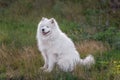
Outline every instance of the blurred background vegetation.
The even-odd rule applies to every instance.
[[[23,23],[19,25],[23,27],[25,26],[24,20],[25,21],[29,23],[29,22],[33,24],[33,28],[34,27],[38,26],[35,24],[38,23],[40,21],[41,17],[47,17],[49,18],[54,17],[58,22],[61,27],[66,33],[70,33],[71,32],[70,36],[73,40],[78,41],[86,39],[92,39],[101,41],[109,43],[111,47],[113,47],[117,49],[120,49],[120,4],[119,0],[86,0],[88,1],[82,0],[0,0],[0,22],[5,22],[9,24],[10,25],[19,23],[20,20]],[[13,26],[14,29],[20,26]],[[75,32],[72,32],[72,30],[75,30]],[[28,25],[31,26],[31,24]],[[5,24],[0,24],[3,25]]]
[[[120,55],[120,1],[118,0],[0,0],[0,65],[0,80],[7,80],[5,79],[12,80],[42,80],[46,79],[50,80],[80,80],[78,79],[85,80],[117,80],[120,76],[113,73],[113,69],[120,65],[119,59]],[[46,74],[42,74],[37,72],[39,67],[42,66],[43,62],[38,50],[37,51],[36,38],[36,33],[37,25],[41,19],[42,17],[46,17],[50,18],[54,17],[58,22],[59,25],[63,32],[64,32],[74,41],[76,46],[78,50],[82,55],[81,56],[85,57],[83,56],[92,52],[95,57],[97,62],[92,72],[90,70],[89,75],[86,70],[80,71],[75,72],[75,76],[71,74],[68,73],[62,74],[59,72],[57,74],[54,72],[49,76]],[[117,64],[113,65],[110,64],[117,60]],[[108,61],[110,62],[105,63],[104,62],[104,61]],[[100,61],[103,61],[103,63],[100,63]],[[106,71],[108,71],[108,74],[106,74]],[[49,77],[46,78],[45,75]],[[84,75],[79,75],[82,74]],[[56,76],[51,76],[54,75]]]

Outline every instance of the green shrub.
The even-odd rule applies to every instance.
[[[99,32],[94,35],[93,34],[93,39],[98,40],[105,42],[108,42],[111,46],[112,48],[114,46],[117,50],[119,47],[119,40],[120,42],[119,37],[120,35],[119,34],[120,32],[116,29],[118,28],[112,27],[108,27],[106,30],[102,31]]]
[[[3,74],[0,74],[0,80],[7,80],[7,75],[5,73],[1,73]]]

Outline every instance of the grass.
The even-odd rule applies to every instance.
[[[109,14],[110,18],[109,17],[110,23],[110,27],[108,26],[106,27],[104,23],[106,23],[106,15],[105,10],[107,10],[107,8],[102,9],[98,9],[104,4],[99,4],[94,0],[93,2],[89,1],[86,3],[87,2],[83,0],[81,1],[75,0],[75,3],[65,1],[61,0],[62,1],[56,1],[56,2],[52,7],[51,3],[46,3],[47,0],[43,1],[42,0],[38,0],[34,2],[34,0],[16,0],[16,3],[12,0],[10,0],[14,3],[10,4],[10,2],[6,0],[4,1],[0,1],[0,3],[4,3],[7,2],[8,6],[6,7],[0,8],[1,12],[0,13],[0,80],[119,80],[120,78],[120,60],[119,39],[119,15],[116,16],[115,15],[120,13],[117,10],[116,13],[112,14],[112,12]],[[78,65],[72,73],[60,71],[57,67],[50,73],[45,73],[39,69],[41,68],[39,67],[43,66],[44,62],[40,53],[38,50],[36,40],[36,35],[37,25],[40,20],[42,16],[50,18],[54,16],[54,17],[58,22],[62,31],[66,33],[74,42],[78,51],[80,52],[80,56],[83,58],[89,54],[92,54],[95,58],[96,64],[92,66],[92,68],[91,69],[87,69],[82,66]],[[111,39],[111,34],[115,40],[112,40],[113,43],[117,43],[113,45],[115,46],[118,45],[118,49],[112,48],[106,41],[107,39]],[[54,10],[48,10],[52,8]],[[40,3],[43,2],[43,4]],[[115,32],[116,34],[113,33]],[[108,36],[105,35],[107,34]]]
[[[30,23],[32,24],[22,22],[10,21],[11,22],[7,21],[3,21],[1,24],[0,31],[0,35],[1,33],[0,38],[0,43],[11,44],[11,43],[15,45],[17,48],[19,46],[30,45],[34,43],[35,43],[35,36],[36,32],[35,34],[36,28],[37,25]],[[27,36],[29,35],[29,40]],[[23,34],[25,35],[21,35],[21,33]],[[15,44],[16,43],[18,44]]]
[[[82,59],[90,53],[94,53],[92,54],[94,55],[96,60],[96,64],[89,70],[85,69],[84,67],[78,66],[77,67],[73,73],[68,73],[62,72],[57,68],[54,69],[52,73],[45,73],[40,70],[40,68],[43,64],[43,60],[41,55],[37,48],[36,41],[35,37],[36,35],[37,24],[33,23],[29,24],[26,20],[26,22],[18,21],[19,22],[5,21],[3,20],[0,27],[0,31],[1,35],[0,36],[0,45],[1,43],[0,50],[0,80],[4,80],[8,79],[15,80],[57,80],[105,80],[118,80],[120,76],[119,73],[119,64],[120,66],[119,60],[120,54],[119,56],[120,51],[118,50],[109,50],[109,48],[105,47],[103,43],[102,42],[94,41],[76,41],[78,40],[77,38],[75,42],[78,50],[81,53]],[[71,31],[72,27],[74,32],[75,33],[76,29],[71,26],[77,25],[74,23],[69,24],[70,27],[64,28],[64,26],[67,26],[67,23],[63,22],[61,28],[64,31],[71,37],[70,33],[72,33]],[[74,36],[72,37],[79,35],[79,33],[77,33],[72,35]],[[116,62],[116,63],[113,62],[117,61]]]

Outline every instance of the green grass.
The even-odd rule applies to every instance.
[[[30,79],[34,80],[38,79],[45,80],[114,80],[118,80],[120,76],[119,74],[120,72],[119,68],[120,62],[120,58],[119,60],[120,55],[120,51],[119,50],[115,50],[103,52],[102,53],[100,52],[94,54],[96,60],[96,64],[89,70],[82,67],[77,67],[73,73],[68,73],[62,72],[56,68],[54,69],[52,73],[46,73],[42,72],[39,68],[43,65],[43,60],[37,48],[36,40],[36,36],[37,24],[35,23],[30,22],[26,21],[7,21],[3,20],[0,27],[0,42],[1,46],[0,53],[0,59],[1,63],[0,70],[0,80],[12,79],[13,80],[30,80]],[[68,34],[71,38],[74,37],[74,38],[78,36],[80,32],[77,33],[77,27],[72,27],[78,24],[72,23],[71,22],[69,25],[67,21],[63,21],[62,24],[60,24],[62,30]],[[73,32],[75,34],[71,35],[73,34],[69,34]]]
[[[120,78],[120,51],[119,38],[120,34],[119,27],[119,20],[120,20],[119,16],[119,12],[113,13],[111,12],[109,15],[110,26],[106,26],[105,24],[107,19],[105,11],[107,10],[107,6],[103,9],[101,8],[103,4],[102,3],[100,4],[94,0],[93,2],[89,1],[86,3],[87,2],[83,0],[81,1],[75,0],[75,2],[71,0],[64,3],[64,0],[58,1],[53,4],[55,5],[52,5],[43,1],[43,5],[41,4],[41,0],[38,0],[38,2],[34,2],[34,0],[16,0],[16,3],[12,0],[12,4],[7,0],[2,0],[0,3],[2,2],[4,3],[8,2],[8,6],[0,8],[0,80],[119,80]],[[76,47],[80,53],[82,58],[83,58],[89,54],[91,53],[87,53],[85,52],[90,52],[94,55],[96,63],[92,67],[91,69],[87,69],[81,66],[77,66],[73,73],[60,71],[57,67],[50,73],[45,73],[39,69],[44,63],[42,62],[44,62],[40,53],[38,50],[37,45],[36,36],[37,26],[41,18],[42,17],[46,17],[50,18],[53,17],[57,20],[59,25],[63,32],[64,32],[75,42],[76,46]],[[111,44],[106,40],[108,40],[113,43]],[[79,51],[84,48],[83,52]],[[104,4],[105,7],[108,4]],[[109,45],[113,45],[111,46],[109,48]],[[39,5],[37,4],[40,3]],[[51,10],[48,9],[53,9]]]
[[[15,47],[23,46],[27,45],[25,46],[31,45],[35,43],[36,31],[37,25],[36,25],[33,23],[20,22],[14,21],[9,21],[11,22],[7,21],[3,21],[1,24],[0,31],[0,35],[1,33],[0,38],[0,44],[3,44],[1,43],[6,44],[8,45],[13,43]]]

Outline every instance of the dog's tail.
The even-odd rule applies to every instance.
[[[96,63],[95,62],[93,55],[92,57],[92,55],[88,55],[85,59],[80,59],[80,64],[88,68],[92,67],[90,66]]]

